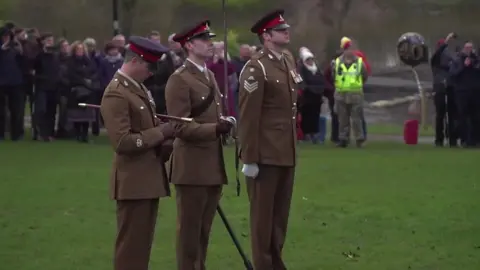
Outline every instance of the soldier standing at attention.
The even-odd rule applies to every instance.
[[[224,164],[223,152],[220,135],[228,133],[232,126],[221,118],[222,106],[221,95],[213,74],[206,66],[205,61],[213,56],[214,50],[211,38],[216,36],[209,29],[210,21],[204,21],[173,36],[173,40],[180,43],[188,56],[184,64],[171,75],[167,83],[165,92],[166,108],[169,115],[184,117],[191,117],[195,121],[188,123],[177,123],[175,128],[176,134],[171,161],[170,180],[175,185],[177,210],[177,269],[182,270],[205,269],[205,264],[208,244],[211,227],[222,192],[222,185],[227,184],[227,180]]]
[[[250,206],[250,220],[254,269],[269,269],[281,270],[286,268],[281,256],[286,236],[289,213],[292,195],[296,162],[296,135],[297,91],[298,85],[302,80],[301,76],[297,73],[294,58],[285,48],[289,43],[289,26],[282,17],[284,10],[278,10],[267,15],[257,22],[251,29],[253,33],[257,34],[264,48],[253,55],[244,67],[240,75],[239,98],[239,123],[238,132],[241,148],[241,158],[244,164],[242,170],[246,177]]]
[[[339,120],[339,147],[347,147],[349,141],[350,119],[352,122],[352,128],[356,141],[357,147],[361,147],[365,140],[362,122],[363,116],[363,107],[364,99],[363,88],[368,76],[368,71],[362,58],[355,55],[354,51],[350,47],[345,49],[344,53],[336,59],[332,61],[332,75],[335,85],[335,106]]]
[[[111,181],[111,195],[117,204],[117,234],[114,258],[114,270],[148,270],[151,248],[154,236],[159,199],[170,194],[165,168],[163,162],[162,155],[167,154],[162,152],[162,143],[173,137],[174,133],[173,125],[166,123],[162,123],[155,117],[155,104],[149,90],[141,83],[152,74],[158,60],[168,50],[159,44],[142,37],[131,37],[122,67],[117,71],[112,80],[106,88],[101,104],[101,111],[110,141],[115,150]]]

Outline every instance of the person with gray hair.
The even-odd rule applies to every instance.
[[[83,42],[86,49],[86,54],[91,60],[93,64],[94,71],[97,75],[100,75],[100,68],[103,56],[97,49],[97,43],[95,39],[88,37]],[[99,111],[95,109],[95,119],[92,123],[92,136],[98,136],[100,132],[100,128],[101,116]],[[96,104],[100,103],[104,91],[97,91],[92,95],[94,95],[93,100]]]
[[[175,69],[181,66],[185,60],[185,56],[181,46],[180,43],[174,41],[173,38],[176,34],[174,33],[168,36],[168,45],[170,49],[170,53]]]
[[[118,34],[112,38],[112,43],[119,48],[120,52],[121,53],[123,57],[125,57],[125,53],[126,39],[124,35],[120,34]]]
[[[231,61],[234,66],[237,80],[234,86],[232,86],[233,91],[234,103],[234,107],[235,115],[239,114],[238,113],[238,98],[239,84],[238,79],[243,68],[247,62],[250,59],[253,52],[251,46],[247,44],[241,44],[239,50],[239,55],[234,57],[233,57],[232,61]]]

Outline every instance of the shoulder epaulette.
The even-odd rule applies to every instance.
[[[254,59],[260,59],[266,56],[267,56],[267,52],[266,54],[265,52],[263,49],[259,51],[254,54],[251,58]]]
[[[187,66],[183,65],[181,66],[175,70],[174,74],[178,74],[183,72],[186,68],[186,67]]]
[[[118,78],[114,78],[114,79],[110,81],[110,82],[105,89],[105,91],[109,91],[111,89],[117,89],[120,85],[124,86],[123,85]]]

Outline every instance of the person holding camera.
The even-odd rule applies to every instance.
[[[34,115],[35,121],[40,137],[39,139],[46,142],[52,141],[55,133],[55,123],[57,106],[59,103],[60,68],[61,63],[58,52],[55,50],[55,46],[53,34],[49,33],[46,33],[41,36],[39,40],[43,49],[36,58],[34,64],[35,75],[34,78],[35,85],[34,104]]]
[[[4,140],[6,122],[7,102],[8,100],[8,111],[10,115],[10,138],[14,141],[21,139],[23,135],[23,114],[24,95],[25,91],[23,89],[24,77],[21,64],[22,58],[22,51],[17,40],[15,40],[12,26],[4,26],[0,28],[0,140]]]
[[[455,33],[451,33],[444,39],[442,39],[437,42],[437,47],[431,58],[430,62],[433,75],[433,82],[434,102],[436,111],[435,138],[435,146],[443,146],[445,137],[448,137],[450,147],[456,147],[458,137],[455,130],[456,114],[456,109],[452,83],[450,79],[449,70],[451,62],[453,61],[454,55],[447,49],[450,41],[456,37]]]
[[[475,93],[480,85],[480,60],[473,50],[473,43],[469,41],[464,44],[463,48],[456,59],[453,61],[449,71],[454,85],[455,97],[458,113],[458,129],[460,138],[463,146],[469,148],[475,146],[476,127],[480,124],[476,111],[478,106]]]

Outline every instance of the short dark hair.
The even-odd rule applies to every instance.
[[[263,33],[261,34],[258,35],[258,36],[260,44],[264,45],[265,39],[264,41],[263,34]],[[267,34],[271,35],[272,30],[271,29],[267,29],[264,33],[267,33]]]

